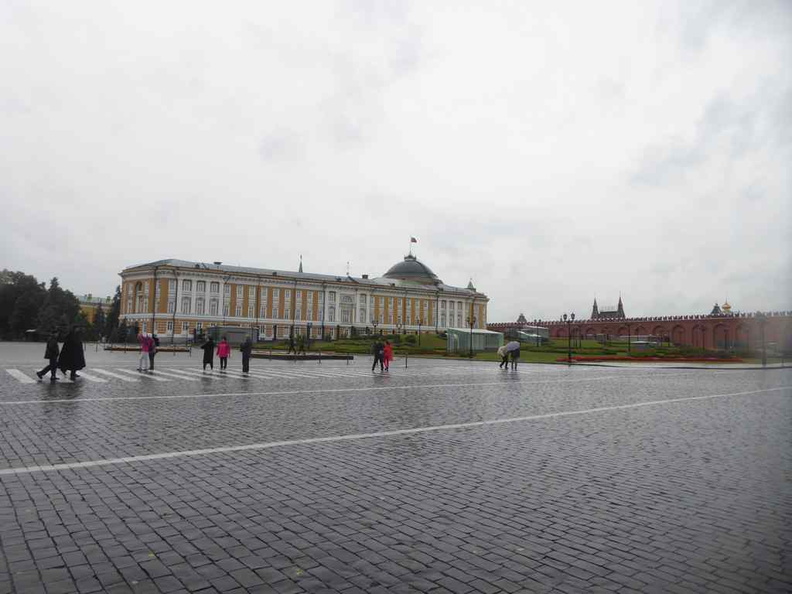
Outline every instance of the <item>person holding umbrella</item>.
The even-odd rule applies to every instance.
[[[506,350],[511,361],[511,369],[516,370],[517,366],[517,362],[520,356],[520,348],[521,344],[517,341],[511,341],[505,345]]]

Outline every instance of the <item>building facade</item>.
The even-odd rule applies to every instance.
[[[726,303],[722,306],[716,306],[711,313],[699,315],[641,317],[618,317],[579,319],[567,322],[560,320],[551,321],[537,320],[529,324],[521,313],[517,322],[494,323],[488,324],[488,329],[501,332],[532,326],[548,328],[550,337],[555,339],[566,338],[570,335],[587,339],[615,339],[631,337],[654,337],[663,342],[712,350],[759,350],[763,343],[772,348],[789,351],[792,347],[792,311],[752,313],[732,313],[730,304]],[[620,298],[619,309],[623,310]]]
[[[359,333],[395,333],[439,332],[451,327],[467,327],[472,319],[474,328],[486,328],[488,297],[469,284],[467,288],[446,285],[426,265],[410,254],[378,278],[327,275],[302,272],[302,264],[297,272],[168,259],[129,267],[121,271],[122,285],[121,320],[144,331],[182,341],[204,332],[213,326],[233,326],[254,329],[260,340],[280,339],[302,335],[317,339],[324,337],[336,338]]]

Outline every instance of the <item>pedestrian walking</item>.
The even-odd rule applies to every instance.
[[[514,349],[510,351],[511,363],[511,370],[517,370],[517,364],[519,360],[520,356],[520,349],[518,345],[518,348]]]
[[[502,346],[497,349],[497,354],[501,357],[501,361],[499,365],[499,368],[508,370],[509,366],[509,352],[507,349],[506,344]]]
[[[301,354],[304,355],[306,354],[305,345],[305,339],[303,335],[299,335],[297,341],[297,354]]]
[[[372,348],[374,359],[372,367],[373,372],[379,362],[381,372],[384,370],[384,346],[382,342],[378,339],[374,344]]]
[[[36,374],[40,381],[46,373],[50,372],[51,374],[50,380],[54,381],[58,380],[57,375],[57,371],[59,351],[58,338],[57,330],[53,329],[50,333],[46,346],[44,358],[48,360],[48,365]]]
[[[85,367],[85,360],[82,341],[79,328],[72,327],[65,338],[58,360],[58,367],[65,376],[68,370],[72,381],[81,376],[76,373]]]
[[[252,350],[253,345],[251,339],[248,335],[240,347],[240,350],[242,354],[242,370],[245,374],[249,373],[249,367]]]
[[[229,344],[225,336],[223,336],[217,348],[217,354],[220,360],[220,370],[225,371],[227,367],[227,362],[230,355],[231,349]]]
[[[137,371],[142,372],[148,372],[149,368],[149,354],[152,344],[151,338],[147,334],[140,332],[137,337],[140,348],[140,356]]]
[[[292,352],[296,355],[297,354],[297,350],[295,344],[295,340],[293,334],[290,334],[289,339],[289,348],[287,354],[291,354]]]
[[[149,371],[150,373],[154,371],[154,359],[156,354],[157,354],[160,341],[156,335],[152,334],[151,339],[150,349],[148,354],[149,358]]]
[[[213,370],[213,360],[214,354],[215,344],[213,340],[210,335],[201,347],[204,352],[203,359],[203,371],[205,372],[207,364],[209,365],[211,370]]]
[[[384,370],[389,372],[389,366],[390,362],[394,359],[393,348],[390,342],[386,340],[383,349]]]

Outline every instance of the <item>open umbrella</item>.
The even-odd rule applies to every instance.
[[[508,352],[515,351],[520,349],[520,343],[517,341],[510,341],[510,342],[506,344],[506,349]]]

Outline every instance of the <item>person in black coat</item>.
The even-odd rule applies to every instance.
[[[72,328],[64,339],[64,343],[59,356],[58,363],[58,367],[64,375],[69,371],[71,380],[81,377],[76,372],[86,367],[83,346],[79,328]]]
[[[204,350],[203,361],[203,370],[205,371],[207,365],[209,365],[211,370],[213,370],[213,360],[214,354],[215,344],[212,338],[208,337],[205,343],[200,347]]]
[[[379,340],[377,340],[372,348],[374,356],[374,360],[372,366],[372,371],[374,371],[378,362],[380,366],[380,371],[384,371],[384,344]]]
[[[51,373],[51,381],[58,380],[57,375],[58,359],[60,350],[58,343],[58,336],[56,330],[52,330],[49,336],[45,352],[44,358],[48,360],[49,364],[45,368],[36,373],[40,381],[47,372]]]
[[[248,335],[240,347],[240,350],[242,354],[242,369],[243,373],[249,373],[250,360],[252,352],[252,342],[250,337]]]

